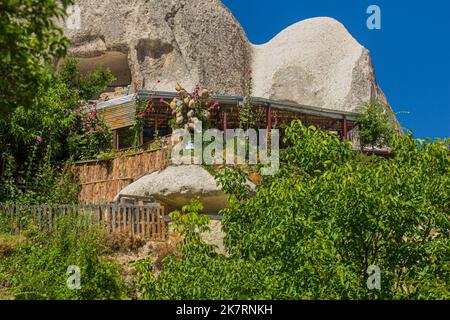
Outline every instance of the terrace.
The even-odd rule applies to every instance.
[[[280,128],[281,125],[288,124],[293,120],[298,119],[308,126],[313,125],[322,129],[338,135],[343,141],[348,140],[353,141],[355,148],[359,144],[357,140],[357,127],[356,122],[357,112],[339,111],[304,105],[283,101],[252,97],[252,105],[256,109],[257,121],[257,129],[266,129]],[[168,92],[145,90],[139,90],[139,94],[128,94],[122,97],[99,103],[96,110],[102,115],[107,123],[113,129],[114,145],[115,150],[127,149],[133,146],[129,128],[134,124],[135,106],[136,99],[143,100],[149,99],[169,101],[178,96],[176,92]],[[219,102],[220,108],[211,112],[210,121],[212,127],[222,130],[239,128],[239,110],[245,98],[241,96],[234,96],[214,95],[213,98]],[[170,135],[172,130],[168,123],[170,119],[174,118],[170,108],[156,108],[150,112],[146,112],[144,119],[144,127],[141,134],[141,141],[145,144],[152,142],[155,138],[156,131],[159,137]]]

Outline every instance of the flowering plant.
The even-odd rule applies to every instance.
[[[93,158],[102,151],[111,148],[111,144],[112,136],[111,131],[99,115],[96,108],[96,103],[90,107],[84,106],[74,109],[71,116],[72,126],[71,135],[69,139],[69,146],[77,160]]]
[[[199,122],[203,122],[203,128],[207,128],[209,125],[209,120],[212,111],[219,109],[219,101],[213,101],[212,92],[206,89],[202,89],[199,85],[196,86],[192,94],[188,93],[181,85],[177,84],[176,89],[178,96],[171,101],[169,105],[172,111],[172,113],[176,118],[169,123],[173,129],[182,128],[191,131],[193,131],[195,127]]]

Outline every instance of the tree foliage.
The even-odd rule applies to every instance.
[[[233,201],[224,211],[223,229],[226,233],[225,242],[229,257],[201,250],[188,251],[181,257],[167,258],[163,271],[153,283],[155,298],[168,299],[429,299],[448,299],[450,284],[450,174],[449,141],[424,142],[407,135],[393,138],[394,158],[388,159],[367,156],[353,152],[348,144],[341,143],[338,139],[315,128],[305,128],[298,122],[294,122],[286,131],[286,139],[290,146],[282,154],[282,164],[278,174],[268,178],[258,188],[255,196],[244,201]],[[371,290],[366,286],[368,266],[377,265],[381,271],[381,290]]]
[[[69,58],[60,70],[49,75],[50,79],[48,84],[42,84],[37,90],[36,97],[31,108],[18,107],[6,118],[0,118],[0,160],[11,166],[9,175],[2,176],[0,188],[0,198],[6,199],[11,196],[11,192],[3,188],[9,184],[5,180],[12,179],[14,185],[21,185],[26,187],[37,188],[34,182],[38,176],[37,172],[46,172],[47,176],[55,178],[59,177],[65,162],[70,158],[77,159],[93,156],[111,145],[111,137],[109,129],[97,115],[84,110],[88,105],[86,100],[92,95],[101,91],[114,79],[109,70],[101,69],[85,75],[80,75],[76,69],[77,61]],[[51,189],[61,179],[58,179],[47,186]],[[39,187],[41,191],[46,190]],[[53,169],[53,173],[48,172]]]
[[[0,4],[0,116],[19,106],[30,107],[36,95],[36,91],[48,75],[47,68],[57,58],[65,56],[69,41],[64,36],[55,19],[63,19],[66,14],[66,10],[69,5],[73,4],[73,0],[2,0]]]
[[[395,123],[395,117],[389,107],[383,102],[376,100],[371,100],[363,105],[360,115],[358,117],[357,122],[360,127],[359,135],[362,146],[380,147],[380,148],[392,145],[392,140],[395,134],[398,129]]]

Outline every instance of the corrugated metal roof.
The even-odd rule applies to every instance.
[[[305,114],[318,116],[326,118],[337,119],[342,119],[345,114],[348,121],[355,121],[358,113],[354,112],[342,111],[310,106],[289,102],[256,97],[252,97],[252,101],[254,105],[272,105],[273,108],[298,112]],[[166,99],[172,99],[178,96],[177,92],[152,91],[150,90],[140,90],[139,97],[143,99],[150,97],[157,99],[163,98]],[[136,94],[132,94],[100,103],[96,106],[98,110],[131,102],[135,98]],[[213,99],[219,100],[223,104],[236,104],[241,103],[245,97],[238,96],[214,95]]]

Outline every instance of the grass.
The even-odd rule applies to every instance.
[[[11,290],[10,286],[11,276],[9,266],[9,261],[20,248],[26,240],[24,236],[15,234],[4,233],[0,233],[0,300],[10,300],[14,299],[14,295],[10,292]]]
[[[3,258],[8,257],[14,254],[15,251],[19,249],[21,245],[25,242],[25,237],[21,235],[2,233],[0,233],[0,259]]]

